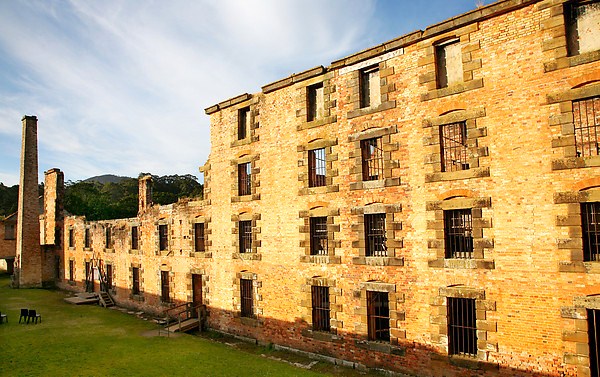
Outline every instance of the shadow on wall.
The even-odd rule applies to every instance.
[[[498,363],[481,361],[470,357],[449,356],[441,353],[434,347],[400,339],[398,345],[392,345],[388,342],[370,341],[364,335],[342,330],[337,333],[331,332],[313,331],[310,324],[300,318],[296,318],[295,322],[288,322],[264,316],[242,317],[239,311],[231,311],[206,305],[206,323],[209,328],[245,338],[258,344],[274,344],[321,355],[325,360],[359,368],[384,369],[422,376],[449,377],[469,376],[536,377],[552,377],[578,374],[575,366],[563,366],[562,358],[545,363],[558,367],[554,372],[538,372],[531,370],[538,362],[532,359],[528,360],[529,364],[522,369],[510,368],[498,365]],[[129,288],[115,287],[112,293],[117,305],[150,313],[162,319],[167,309],[186,303],[182,301],[162,302],[161,296],[147,293],[132,296]],[[71,282],[65,281],[60,286],[69,290],[83,291],[85,286],[85,281]],[[96,283],[94,290],[99,292],[99,287]]]

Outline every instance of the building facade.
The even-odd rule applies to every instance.
[[[226,332],[350,361],[363,366],[421,375],[526,376],[599,376],[600,318],[600,139],[600,1],[503,0],[336,61],[327,67],[317,67],[264,86],[260,93],[241,95],[205,109],[211,120],[211,154],[203,168],[205,191],[203,201],[185,200],[166,206],[152,205],[151,180],[140,179],[140,210],[137,218],[91,222],[79,217],[65,217],[60,286],[81,291],[96,265],[107,273],[114,299],[122,305],[159,313],[179,302],[195,302],[207,305],[209,326]]]

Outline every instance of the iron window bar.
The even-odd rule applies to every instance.
[[[466,140],[467,131],[465,122],[458,122],[440,126],[440,137],[441,159],[442,171],[445,172],[466,170],[469,169],[468,156],[468,150]]]
[[[600,129],[600,97],[594,97],[588,99],[573,101],[574,128],[576,152],[577,157],[587,157],[600,155],[599,133]]]
[[[477,341],[476,314],[475,299],[461,298],[449,298],[447,300],[448,330],[448,346],[450,355],[460,355],[472,357],[477,357]]]
[[[389,324],[390,320],[389,315],[389,298],[387,292],[371,291],[367,291],[368,336],[369,340],[388,341],[390,340],[390,328]]]
[[[318,187],[326,185],[326,157],[325,148],[320,148],[318,149],[311,150],[308,152],[309,166],[309,187]]]
[[[372,257],[372,256],[381,257],[387,257],[387,250],[385,228],[386,214],[364,214],[365,238],[365,256]]]
[[[312,322],[313,330],[318,331],[330,331],[330,310],[329,287],[323,286],[311,286],[312,310]]]
[[[383,153],[382,140],[379,136],[378,138],[367,139],[361,141],[362,169],[362,175],[363,181],[378,180],[384,178],[384,170]]]
[[[252,280],[248,279],[240,279],[240,296],[241,316],[250,318],[254,317],[253,302],[253,284]]]
[[[473,258],[473,247],[472,224],[472,213],[471,209],[460,209],[456,210],[450,210],[444,211],[444,224],[445,246],[445,252],[446,258],[452,258],[469,259]]]
[[[252,223],[249,219],[248,221],[239,221],[239,253],[252,253]]]
[[[238,166],[238,196],[251,195],[251,162],[240,164]]]
[[[328,255],[328,242],[327,221],[327,217],[310,217],[310,247],[311,255]]]
[[[581,219],[582,225],[583,245],[584,261],[600,261],[600,202],[588,202],[584,203],[581,203]]]

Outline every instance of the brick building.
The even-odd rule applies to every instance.
[[[205,109],[211,120],[211,159],[201,169],[206,183],[203,201],[185,200],[166,206],[153,205],[149,178],[140,179],[139,216],[130,219],[90,222],[80,217],[65,217],[59,286],[81,291],[97,266],[107,274],[113,296],[119,304],[158,313],[177,303],[194,302],[208,306],[208,325],[225,332],[345,360],[364,366],[424,375],[599,376],[600,316],[600,152],[597,133],[600,122],[600,1],[506,0],[481,8],[333,62],[327,67],[316,67],[264,86],[260,93],[241,95]]]

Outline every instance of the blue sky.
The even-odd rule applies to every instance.
[[[203,109],[238,94],[259,92],[262,85],[318,65],[327,66],[333,61],[361,50],[452,17],[491,2],[478,0],[379,0],[200,0],[140,1],[126,0],[83,1],[50,0],[28,1],[0,1],[0,182],[9,185],[18,184],[22,115],[38,115],[39,173],[57,166],[65,173],[65,179],[73,181],[107,173],[137,177],[138,173],[199,175],[197,168],[207,160],[210,148],[208,117]]]

